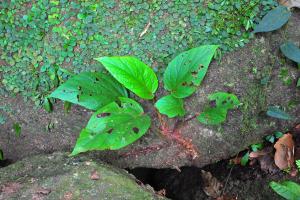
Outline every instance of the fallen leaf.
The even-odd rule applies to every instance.
[[[282,5],[288,7],[289,8],[296,7],[300,8],[300,0],[279,0],[278,2]]]
[[[207,196],[214,198],[216,198],[220,197],[222,192],[223,184],[221,183],[214,177],[212,175],[210,172],[207,172],[203,170],[201,170],[201,176],[204,183],[203,191],[205,192]]]
[[[294,165],[294,142],[291,134],[289,133],[286,134],[282,136],[284,137],[279,138],[277,142],[275,143],[274,147],[276,150],[274,158],[275,163],[278,168],[282,170],[285,169],[292,168]]]
[[[97,171],[95,170],[91,172],[90,179],[93,180],[99,180],[100,178],[100,177]]]

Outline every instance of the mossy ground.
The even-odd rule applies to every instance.
[[[0,2],[0,45],[1,59],[0,66],[1,88],[0,93],[20,93],[26,98],[30,98],[39,106],[40,100],[67,78],[68,74],[66,70],[72,73],[78,73],[82,71],[88,71],[101,70],[101,66],[92,59],[96,57],[115,55],[134,55],[153,67],[156,71],[161,72],[170,59],[183,50],[205,44],[220,44],[225,51],[242,46],[249,41],[250,35],[246,30],[250,30],[256,20],[267,10],[276,4],[271,0],[238,1],[206,0],[184,1],[175,1],[153,0],[147,2],[139,0],[113,1],[102,1],[94,0],[90,1],[44,0],[12,0]],[[140,34],[148,23],[152,23],[147,33],[140,38]]]

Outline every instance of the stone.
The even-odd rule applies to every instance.
[[[97,160],[92,160],[86,156],[82,156],[74,158],[70,158],[66,153],[57,152],[49,155],[39,155],[27,158],[0,169],[0,199],[10,200],[11,199],[26,200],[30,199],[39,200],[45,199],[54,200],[60,199],[64,200],[79,199],[91,200],[96,199],[133,200],[142,200],[140,199],[150,200],[167,199],[164,197],[156,195],[153,189],[147,185],[139,184],[133,175],[128,174],[126,170],[121,170]],[[98,176],[97,180],[90,176],[95,174],[96,172]]]
[[[300,91],[296,86],[296,82],[299,77],[299,72],[295,63],[284,58],[279,49],[280,45],[287,39],[298,42],[300,37],[300,11],[295,10],[288,24],[283,29],[270,33],[258,34],[244,47],[224,55],[211,64],[206,78],[195,94],[187,99],[185,103],[187,113],[191,116],[197,112],[201,112],[208,103],[207,95],[219,91],[231,92],[237,95],[242,103],[240,108],[229,112],[226,122],[219,126],[208,126],[201,124],[195,119],[190,121],[187,126],[182,129],[182,136],[192,142],[199,155],[196,159],[192,159],[188,149],[174,141],[164,137],[159,132],[150,131],[138,141],[119,151],[101,151],[90,153],[92,157],[98,158],[123,168],[147,167],[152,168],[161,168],[187,166],[194,166],[201,167],[235,155],[252,144],[263,141],[263,137],[276,131],[286,131],[300,121],[299,111]],[[0,97],[0,106],[10,107],[11,111],[1,111],[9,120],[2,126],[0,137],[0,147],[4,152],[5,157],[14,161],[30,155],[41,153],[49,153],[60,150],[71,151],[81,130],[86,124],[92,113],[74,105],[68,115],[64,112],[61,104],[55,104],[55,111],[49,114],[41,109],[35,109],[31,102],[24,103],[21,97]],[[273,105],[280,105],[295,118],[290,121],[283,121],[266,116],[267,107]],[[145,109],[152,117],[153,121],[152,126],[158,128],[158,121],[151,102],[141,101]],[[13,123],[17,122],[22,126],[21,136],[17,138],[12,129]],[[170,125],[174,124],[175,120],[167,120]],[[286,79],[291,78],[292,83],[288,85]],[[164,95],[160,89],[158,96]],[[287,69],[288,75],[283,74]],[[263,85],[263,80],[268,80]]]

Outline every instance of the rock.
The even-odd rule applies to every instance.
[[[279,53],[279,48],[286,38],[299,43],[300,33],[300,11],[295,11],[288,25],[281,30],[265,34],[259,34],[247,45],[223,56],[221,59],[213,62],[204,81],[195,94],[186,100],[186,108],[189,115],[202,111],[207,102],[207,94],[219,91],[226,91],[235,93],[243,104],[239,109],[230,112],[226,123],[220,126],[205,126],[194,119],[182,130],[182,134],[185,138],[190,139],[199,153],[199,157],[193,160],[186,149],[179,144],[156,133],[149,131],[143,138],[131,145],[119,151],[107,151],[90,153],[95,157],[99,157],[117,166],[125,168],[146,167],[159,168],[185,166],[196,166],[200,167],[234,155],[251,144],[261,141],[264,136],[276,130],[285,131],[300,120],[299,111],[300,90],[296,88],[296,82],[299,75],[295,63],[287,60]],[[16,160],[32,154],[53,152],[59,150],[65,150],[70,151],[73,146],[80,131],[85,125],[91,114],[78,106],[73,107],[69,114],[65,114],[60,104],[55,106],[56,110],[49,114],[40,109],[35,109],[31,103],[24,103],[20,97],[14,98],[0,97],[0,106],[7,106],[13,109],[4,113],[9,119],[1,130],[0,139],[0,146],[4,151],[6,158]],[[268,105],[279,105],[285,108],[288,113],[296,117],[291,121],[283,121],[265,116]],[[144,108],[153,116],[153,126],[158,126],[156,116],[148,103],[143,101]],[[15,136],[12,127],[16,121],[22,125],[22,132],[20,137]],[[50,123],[54,125],[52,129],[46,130]],[[293,81],[289,86],[286,81],[289,78]],[[261,84],[261,80],[268,80],[266,84]],[[169,124],[174,124],[174,120],[169,120]]]
[[[79,199],[91,200],[94,199],[134,200],[149,199],[166,199],[166,198],[156,195],[150,186],[140,185],[136,182],[135,178],[124,170],[121,170],[103,163],[99,161],[95,161],[83,156],[72,158],[68,157],[66,153],[58,153],[60,152],[49,155],[40,155],[24,159],[7,167],[0,169],[0,199],[16,199],[25,200],[32,199],[36,200],[49,199],[57,200],[60,199],[64,200]],[[97,173],[97,179],[94,178]]]

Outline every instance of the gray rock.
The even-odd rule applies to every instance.
[[[296,64],[285,59],[279,52],[279,47],[287,38],[299,44],[300,32],[300,11],[295,11],[288,25],[281,30],[265,34],[259,34],[247,45],[223,56],[219,61],[214,61],[211,65],[204,81],[195,94],[186,100],[186,106],[189,116],[202,111],[207,102],[207,95],[217,91],[226,91],[235,93],[243,104],[239,109],[229,112],[227,122],[220,126],[206,126],[193,119],[182,131],[182,136],[191,140],[199,154],[198,158],[192,159],[187,149],[173,140],[168,139],[156,132],[150,131],[141,139],[133,144],[119,151],[113,151],[93,152],[93,156],[99,157],[117,166],[130,168],[139,167],[147,167],[160,168],[178,166],[196,166],[200,167],[234,155],[251,144],[261,141],[264,136],[276,130],[286,131],[300,121],[299,110],[300,93],[296,86],[296,82],[299,75]],[[0,141],[0,146],[4,151],[6,157],[13,160],[19,159],[32,154],[53,152],[59,150],[65,150],[70,151],[73,146],[80,131],[85,125],[91,113],[74,106],[69,114],[64,113],[61,104],[55,105],[56,109],[53,113],[49,114],[42,110],[37,110],[29,103],[24,103],[19,96],[15,99],[0,97],[0,106],[9,106],[13,111],[4,113],[10,120],[1,128]],[[279,105],[285,108],[287,112],[294,116],[294,120],[288,121],[277,120],[266,116],[265,113],[269,105]],[[152,116],[154,122],[152,126],[158,126],[157,118],[148,102],[142,102],[145,108]],[[22,127],[21,137],[15,137],[12,128],[13,122],[19,122]],[[268,76],[270,80],[266,85],[262,85],[261,80]],[[286,85],[283,80],[290,77],[292,81],[291,85]],[[52,122],[53,127],[47,132],[46,127]],[[284,70],[288,70],[288,76],[283,75]],[[169,124],[175,124],[174,120],[168,120]]]
[[[11,199],[25,200],[32,199],[39,200],[46,199],[60,200],[58,199],[69,200],[81,199],[90,200],[96,199],[111,200],[143,200],[166,199],[155,194],[153,190],[150,186],[140,185],[136,182],[135,178],[124,170],[118,169],[98,161],[94,161],[84,156],[73,158],[68,157],[66,153],[55,153],[50,155],[36,156],[24,159],[7,167],[0,169],[0,199],[10,200]]]

